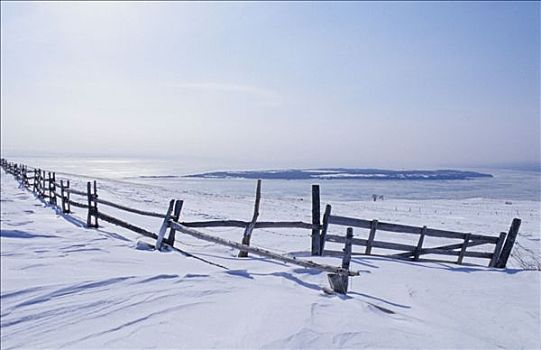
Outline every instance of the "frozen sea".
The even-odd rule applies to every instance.
[[[322,197],[331,200],[354,201],[370,199],[372,194],[382,195],[387,199],[459,199],[482,198],[504,200],[541,200],[541,173],[536,171],[478,168],[460,168],[459,170],[469,170],[492,174],[493,178],[482,178],[467,180],[409,180],[405,181],[381,180],[264,180],[264,192],[267,197],[278,198],[301,198],[309,195],[309,185],[320,183]],[[184,178],[180,176],[202,172],[222,170],[263,170],[248,168],[236,168],[210,161],[134,158],[75,157],[8,157],[9,160],[60,173],[86,176],[97,179],[101,178],[170,188],[176,191],[193,191],[227,196],[248,195],[254,193],[254,181],[249,179],[226,179]],[[156,176],[151,179],[146,176]]]

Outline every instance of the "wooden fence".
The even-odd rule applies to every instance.
[[[318,185],[313,185],[313,206],[318,205],[318,210],[313,208],[312,212],[318,214],[316,225],[300,221],[257,221],[261,196],[261,179],[257,183],[256,196],[253,215],[251,221],[233,220],[221,220],[184,222],[180,221],[180,216],[183,205],[183,200],[171,200],[165,214],[136,209],[99,198],[97,191],[98,187],[96,181],[88,182],[86,191],[77,190],[70,187],[70,180],[57,182],[55,172],[48,172],[35,168],[29,168],[25,165],[12,163],[1,158],[0,164],[5,171],[15,177],[21,185],[30,190],[39,198],[61,209],[63,213],[71,213],[71,206],[87,209],[87,228],[97,228],[100,220],[122,227],[142,235],[156,240],[156,249],[160,250],[165,244],[174,248],[175,237],[176,231],[207,241],[234,248],[239,250],[239,257],[247,257],[249,253],[305,267],[318,269],[329,273],[329,280],[332,290],[341,293],[347,293],[348,276],[358,276],[358,272],[350,270],[348,257],[343,258],[342,265],[337,267],[306,260],[302,260],[291,256],[275,253],[265,249],[250,246],[250,239],[254,229],[263,228],[296,228],[312,230],[312,242],[317,242],[313,255],[319,255],[320,230],[319,219],[319,189]],[[105,213],[97,205],[111,207],[135,214],[164,219],[157,234]],[[194,229],[207,227],[235,227],[244,228],[242,243],[235,242],[212,236]],[[73,200],[71,196],[78,196],[82,201]],[[60,187],[60,194],[56,189]],[[165,237],[168,230],[169,234]]]
[[[347,237],[327,234],[330,225],[338,225],[368,230],[366,239],[358,238],[352,238],[352,245],[364,247],[364,251],[351,253],[355,255],[377,255],[372,253],[373,248],[402,252],[385,255],[386,257],[419,261],[421,255],[440,255],[457,257],[454,261],[445,260],[442,262],[452,262],[458,264],[462,264],[465,257],[489,259],[488,267],[505,268],[521,224],[521,220],[517,218],[513,219],[508,233],[502,232],[497,237],[493,236],[465,233],[429,228],[425,226],[420,227],[355,218],[335,215],[331,215],[331,206],[327,204],[323,219],[320,247],[321,246],[321,255],[342,256],[343,252],[325,249],[326,242],[341,243],[347,243]],[[412,245],[376,240],[376,231],[383,231],[418,236],[416,244]],[[429,247],[425,246],[425,237],[436,237],[461,241],[458,243],[442,245]],[[468,251],[468,248],[487,245],[494,247],[489,251]],[[427,261],[440,261],[433,259],[423,259]]]
[[[71,189],[69,180],[56,180],[56,172],[48,172],[1,159],[0,164],[5,171],[15,176],[21,185],[34,192],[36,196],[61,209],[63,213],[71,213],[71,206],[86,209],[87,227],[98,228],[98,221],[102,220],[156,240],[156,248],[160,249],[164,244],[174,248],[176,231],[204,240],[234,248],[239,250],[238,257],[246,257],[250,253],[306,267],[311,267],[330,272],[329,281],[333,290],[344,293],[347,289],[347,277],[358,274],[349,269],[351,255],[374,255],[371,249],[376,248],[398,251],[385,257],[422,261],[439,261],[432,259],[420,259],[420,256],[432,254],[456,256],[456,260],[447,262],[462,264],[464,257],[489,259],[489,267],[505,268],[520,226],[520,219],[514,219],[508,233],[502,232],[498,237],[456,232],[443,230],[367,220],[335,215],[331,215],[331,206],[327,205],[321,222],[320,197],[320,189],[318,185],[312,185],[312,218],[311,223],[300,221],[258,221],[261,196],[261,179],[257,183],[253,214],[250,221],[238,220],[181,221],[180,217],[183,206],[183,200],[171,200],[165,214],[127,207],[98,197],[97,181],[87,182],[86,191]],[[293,228],[311,230],[311,255],[325,255],[342,257],[342,265],[338,267],[321,264],[271,252],[267,250],[250,246],[250,241],[254,230],[263,228],[286,229]],[[163,219],[163,222],[157,234],[103,212],[102,206],[110,207],[135,214]],[[244,229],[241,243],[233,242],[195,230],[209,227],[236,227]],[[375,240],[377,230],[418,236],[417,245],[411,245]],[[424,246],[425,237],[432,237],[459,239],[460,243],[431,247]],[[347,226],[346,235],[342,236],[328,234],[329,225]],[[355,238],[353,234],[353,228],[360,228],[369,230],[367,239]],[[468,251],[468,248],[483,245],[495,245],[490,252]],[[342,251],[325,249],[326,243],[344,244]],[[365,247],[364,252],[352,251],[353,246]],[[77,201],[72,199],[72,195],[83,200]]]

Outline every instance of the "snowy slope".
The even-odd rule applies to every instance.
[[[510,261],[515,268],[504,270],[433,263],[414,263],[374,257],[355,257],[351,268],[361,271],[361,276],[351,279],[351,291],[347,297],[327,296],[320,289],[327,285],[326,274],[255,257],[239,260],[233,250],[177,234],[178,246],[212,262],[227,266],[227,270],[172,252],[156,252],[148,249],[139,236],[105,223],[98,230],[81,227],[85,212],[76,210],[74,217],[61,215],[37,200],[1,171],[1,348],[5,349],[25,347],[38,348],[137,348],[146,347],[203,348],[216,347],[325,348],[334,347],[357,348],[456,348],[540,348],[540,272],[522,270],[518,259]],[[506,229],[517,210],[523,218],[523,235],[518,238],[531,262],[539,258],[539,202],[516,202],[511,209],[501,202],[480,200],[462,201],[333,202],[333,210],[345,215],[362,212],[362,217],[494,234]],[[128,202],[144,209],[163,210],[169,198],[186,198],[185,219],[210,217],[249,218],[253,199],[245,197],[223,197],[181,189],[170,189],[110,181],[99,183],[102,198]],[[307,231],[280,231],[256,230],[251,244],[282,252],[302,252],[309,248],[309,239]],[[263,200],[261,219],[308,219],[310,207],[307,199]],[[240,230],[207,230],[223,237],[240,240]],[[160,221],[128,217],[146,227],[158,229]],[[337,266],[339,259],[317,258]]]

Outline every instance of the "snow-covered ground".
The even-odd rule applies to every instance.
[[[540,330],[540,271],[524,269],[538,267],[540,259],[540,209],[538,201],[513,201],[510,205],[501,200],[476,199],[442,200],[328,201],[336,214],[476,233],[494,235],[507,230],[513,216],[523,220],[518,240],[507,270],[438,263],[418,263],[374,257],[353,257],[352,268],[362,273],[350,281],[350,293],[346,296],[327,296],[320,289],[327,284],[326,274],[257,257],[238,259],[234,250],[177,234],[177,247],[227,268],[222,268],[173,252],[158,252],[148,249],[144,242],[153,243],[130,232],[102,222],[99,229],[84,229],[85,210],[74,208],[74,215],[62,215],[19,187],[15,180],[1,171],[1,348],[167,348],[315,348],[537,348],[541,347]],[[182,188],[102,179],[99,183],[99,194],[103,198],[154,211],[164,211],[170,198],[185,199],[183,214],[185,220],[226,218],[248,220],[251,216],[253,197],[209,193]],[[255,230],[252,245],[303,256],[310,246],[309,232],[304,230]],[[310,220],[309,187],[304,198],[265,198],[265,181],[260,220]],[[104,211],[156,231],[161,221],[118,212],[104,207]],[[235,229],[206,230],[227,239],[240,241],[242,231]],[[339,265],[339,258],[322,257],[313,260]],[[84,180],[71,177],[75,187],[81,188]]]

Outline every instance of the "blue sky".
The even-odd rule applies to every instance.
[[[33,154],[37,152],[147,156],[151,155],[217,158],[262,166],[346,166],[427,167],[540,161],[539,81],[540,69],[540,8],[537,2],[361,3],[237,3],[121,2],[43,3],[2,2],[1,93],[2,153]]]

